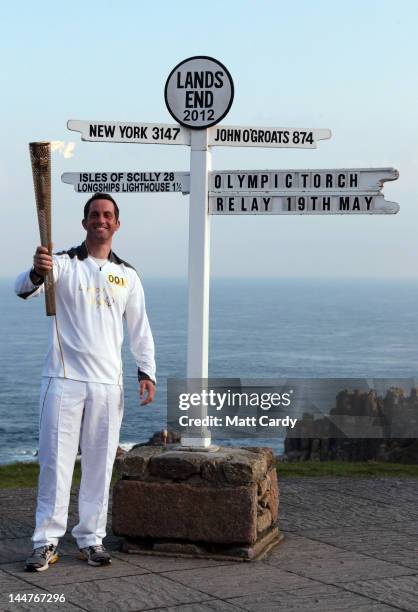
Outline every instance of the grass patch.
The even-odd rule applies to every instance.
[[[283,462],[277,461],[277,469],[279,477],[309,477],[328,476],[349,477],[374,476],[397,477],[413,477],[418,478],[418,464],[406,464],[379,462],[359,462],[325,461]]]
[[[0,489],[11,488],[37,488],[39,471],[39,466],[37,462],[20,462],[6,465],[0,465]],[[76,462],[73,477],[72,486],[80,486],[81,471],[80,462]]]
[[[323,476],[354,477],[371,477],[375,476],[396,477],[413,477],[418,478],[418,465],[377,462],[349,462],[327,461],[285,462],[277,461],[277,468],[279,477],[319,477]],[[39,469],[38,462],[21,462],[7,465],[0,465],[0,489],[11,488],[37,488]],[[75,465],[72,486],[78,488],[81,478],[81,466],[79,460]],[[119,478],[114,472],[112,479],[112,485]]]
[[[0,465],[0,489],[13,488],[35,488],[38,486],[39,466],[37,462],[18,462],[6,465]],[[79,487],[81,479],[81,466],[80,461],[76,461],[73,474],[72,487]],[[119,477],[114,470],[111,483],[112,486],[119,478]]]

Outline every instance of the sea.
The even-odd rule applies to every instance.
[[[213,278],[211,282],[210,303],[209,377],[262,379],[287,378],[418,378],[418,280],[268,279],[255,278],[235,279]],[[0,464],[35,460],[38,446],[38,399],[42,365],[46,348],[47,326],[43,298],[24,301],[16,296],[13,289],[14,279],[0,279],[0,333],[1,337],[0,370]],[[155,402],[140,408],[135,364],[125,340],[123,348],[125,411],[121,434],[121,445],[125,448],[148,440],[153,433],[166,427],[166,377],[185,378],[186,371],[187,279],[143,279],[148,314],[155,339],[158,383]],[[269,444],[279,454],[283,449],[283,438],[265,440],[256,440],[257,445]],[[255,444],[254,439],[231,439],[232,444]]]

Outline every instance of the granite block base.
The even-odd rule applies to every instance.
[[[199,452],[177,449],[167,446],[149,447],[139,446],[127,453],[118,466],[122,478],[115,485],[113,493],[113,532],[125,538],[124,551],[145,554],[155,554],[248,560],[258,559],[282,539],[277,523],[279,500],[279,491],[274,456],[271,449],[254,447],[248,448],[220,447],[217,451]]]

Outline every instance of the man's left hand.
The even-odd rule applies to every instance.
[[[145,397],[141,403],[141,406],[147,405],[153,401],[155,393],[155,387],[154,383],[150,380],[142,380],[139,384],[139,391],[141,399]]]

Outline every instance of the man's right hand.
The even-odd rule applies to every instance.
[[[53,258],[49,253],[47,247],[42,246],[38,246],[35,253],[33,260],[33,266],[36,274],[43,278],[53,267]]]

